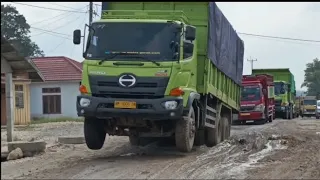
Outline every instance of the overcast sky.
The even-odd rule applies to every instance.
[[[217,4],[231,23],[237,32],[272,36],[296,38],[301,39],[316,40],[320,41],[320,2],[307,3],[295,2],[288,3],[256,2],[218,2]],[[74,29],[83,29],[85,23],[88,23],[88,13],[84,13],[88,10],[88,2],[22,2],[25,4],[50,8],[68,10],[78,12],[68,12],[27,6],[15,3],[10,3],[15,6],[20,13],[23,14],[32,28],[31,39],[37,43],[47,56],[66,56],[78,61],[82,61],[82,45],[73,46],[72,39],[72,33]],[[320,58],[320,43],[305,42],[277,39],[240,35],[245,44],[244,74],[251,74],[251,66],[247,59],[257,59],[258,61],[254,63],[254,68],[289,68],[294,73],[298,90],[303,81],[304,75],[305,64],[312,61],[316,57]],[[94,2],[95,8],[100,16],[101,2]],[[51,31],[60,33],[62,34],[51,33]],[[95,19],[99,19],[98,15]]]

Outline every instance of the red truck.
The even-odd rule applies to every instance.
[[[275,111],[274,88],[274,81],[273,76],[266,74],[260,74],[258,75],[243,75],[242,82],[241,103],[240,112],[237,121],[237,123],[245,124],[247,120],[248,121],[253,121],[258,123],[263,124],[267,122],[272,122],[275,116]]]

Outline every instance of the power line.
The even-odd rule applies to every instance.
[[[53,34],[66,36],[70,36],[70,35],[62,33],[52,31],[39,28],[31,27],[30,28],[38,30],[43,31],[49,34]],[[58,37],[69,39],[71,40],[71,39],[67,37],[57,36]]]
[[[50,23],[54,22],[57,20],[53,21],[51,20],[53,19],[64,15],[68,15],[72,13],[73,12],[65,12],[63,13],[62,13],[56,16],[52,17],[42,20],[32,23],[29,25],[34,25],[42,22],[49,21],[50,21]],[[85,7],[77,9],[78,10],[82,10],[82,9],[87,7],[88,5],[85,6]],[[59,20],[62,19],[61,17]]]
[[[48,53],[50,53],[54,51],[63,44],[64,44],[64,43],[66,39],[64,39],[60,42],[62,43],[60,43],[53,49]],[[81,22],[83,23],[79,24],[79,28],[81,25],[82,24],[83,24],[86,19],[87,16],[85,16],[84,21]],[[80,16],[79,17],[80,19]],[[73,47],[74,49],[74,46]],[[73,52],[73,49],[72,50]]]
[[[45,2],[56,6],[58,6],[70,9],[78,11],[79,9],[74,8],[67,6],[62,5],[51,2]],[[86,4],[86,6],[87,6],[87,5]]]
[[[280,39],[287,40],[298,41],[309,42],[313,42],[320,43],[320,40],[313,40],[301,39],[295,38],[281,37],[277,36],[261,35],[257,34],[245,33],[238,32],[238,34],[246,35],[250,36],[263,37],[267,38]]]
[[[78,16],[78,17],[67,22],[53,29],[50,29],[50,31],[54,31],[61,28],[62,27],[64,27],[69,24],[76,21],[77,20],[82,16]],[[32,37],[44,34],[46,32],[41,32],[43,33],[39,33],[31,36]]]
[[[85,13],[87,12],[83,12],[72,10],[66,10],[54,8],[50,8],[46,7],[33,5],[21,3],[15,2],[10,2],[13,3],[22,5],[38,8],[52,10],[61,11],[68,12],[81,13]]]

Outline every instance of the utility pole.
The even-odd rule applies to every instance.
[[[93,3],[91,0],[89,3],[89,24],[90,26],[93,20]]]
[[[257,62],[257,59],[253,59],[250,57],[251,58],[246,60],[249,61],[251,64],[251,73],[253,69],[253,64],[256,60]]]

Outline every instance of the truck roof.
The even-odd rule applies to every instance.
[[[242,84],[250,83],[254,83],[259,82],[265,87],[267,86],[271,86],[274,85],[273,76],[266,74],[259,74],[257,75],[243,75],[242,82]]]
[[[179,19],[196,27],[197,39],[199,43],[197,44],[198,50],[197,49],[198,57],[208,57],[215,66],[232,80],[239,85],[241,84],[243,69],[244,44],[230,23],[218,7],[215,2],[102,2],[102,18],[134,19],[132,18],[141,19],[156,19],[177,20]]]

